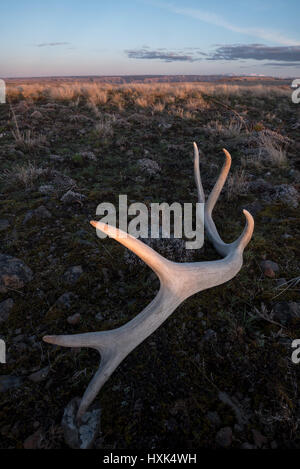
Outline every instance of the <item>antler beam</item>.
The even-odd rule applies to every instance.
[[[226,160],[219,177],[206,203],[200,175],[199,160],[199,152],[196,144],[194,145],[195,178],[198,192],[199,203],[205,203],[205,218],[204,223],[209,238],[215,248],[224,258],[216,261],[189,263],[177,263],[169,261],[142,242],[114,227],[98,222],[92,221],[91,225],[131,250],[145,262],[156,274],[160,281],[160,290],[152,302],[139,314],[133,319],[121,327],[115,330],[63,336],[47,336],[43,338],[45,342],[66,347],[88,347],[98,350],[101,356],[100,366],[85,392],[78,411],[77,418],[79,422],[89,406],[95,398],[102,387],[125,357],[156,330],[175,310],[184,300],[198,292],[220,285],[232,279],[241,269],[243,262],[243,252],[252,237],[254,226],[254,221],[250,213],[245,210],[243,212],[246,218],[246,226],[241,236],[231,244],[224,243],[220,237],[212,218],[213,209],[225,182],[231,165],[231,158],[229,153],[224,149]]]

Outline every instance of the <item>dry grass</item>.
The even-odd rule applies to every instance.
[[[103,106],[109,103],[115,104],[120,111],[124,108],[126,98],[135,102],[137,106],[144,108],[152,106],[165,106],[181,100],[187,102],[190,110],[207,106],[205,99],[205,95],[216,97],[221,97],[225,99],[230,96],[243,97],[255,97],[259,98],[268,97],[286,97],[290,96],[290,91],[287,87],[269,86],[259,84],[251,85],[222,84],[210,83],[175,83],[127,84],[117,85],[101,83],[89,83],[70,81],[71,82],[36,83],[30,84],[26,83],[19,86],[8,83],[7,88],[8,101],[15,102],[24,99],[33,101],[46,100],[56,102],[74,101],[80,99],[84,99],[88,102],[96,106]]]
[[[241,132],[243,127],[243,123],[239,120],[237,118],[233,117],[229,121],[227,125],[225,125],[221,122],[217,120],[209,122],[206,128],[208,132],[220,134],[221,136],[228,137],[234,137],[239,136]]]
[[[38,149],[42,148],[47,142],[46,136],[33,134],[31,130],[27,130],[23,132],[20,132],[12,131],[16,143],[16,147],[25,152],[33,152]]]
[[[259,136],[260,150],[265,154],[268,161],[271,165],[279,167],[287,166],[288,163],[287,158],[286,151],[284,147],[288,142],[280,135],[274,132],[266,131],[262,131]]]
[[[288,166],[287,149],[288,145],[293,142],[291,139],[276,132],[266,129],[258,131],[258,134],[253,134],[250,140],[250,147],[248,150],[246,156],[241,157],[241,166],[244,167],[250,166],[259,170],[265,167],[275,166],[276,167],[283,168]]]
[[[226,188],[226,194],[227,200],[231,200],[235,199],[241,195],[242,194],[246,194],[248,190],[248,188],[249,182],[248,182],[245,170],[242,168],[240,168],[228,176],[228,178]]]
[[[95,128],[96,133],[101,137],[105,138],[112,137],[114,133],[114,131],[113,127],[116,121],[116,117],[113,115],[107,115],[105,116],[101,116],[98,122],[96,123]]]
[[[154,103],[151,107],[154,112],[159,112],[159,113],[164,111],[166,104],[165,102],[159,101],[161,102]]]
[[[41,148],[46,145],[47,141],[46,136],[42,135],[33,134],[31,130],[27,130],[23,132],[20,131],[16,116],[12,108],[11,109],[12,113],[13,121],[15,128],[12,132],[15,141],[16,147],[23,151],[28,152],[33,152]]]
[[[20,184],[27,189],[32,187],[34,183],[41,178],[44,178],[49,172],[50,170],[38,167],[34,164],[30,162],[24,165],[17,165],[8,170],[4,170],[0,177],[1,180],[9,184]]]

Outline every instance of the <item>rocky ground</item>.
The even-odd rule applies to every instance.
[[[247,208],[255,218],[255,234],[245,252],[243,268],[236,278],[226,284],[198,294],[186,301],[163,326],[126,358],[100,392],[97,402],[101,409],[101,432],[95,443],[95,448],[184,449],[213,448],[300,448],[299,426],[300,402],[298,391],[300,365],[291,363],[292,340],[300,338],[299,260],[300,107],[284,95],[228,94],[215,100],[205,95],[176,95],[162,104],[163,96],[154,96],[152,106],[145,105],[136,93],[111,89],[104,104],[91,103],[84,95],[75,100],[54,100],[45,93],[33,99],[25,99],[21,92],[0,108],[0,241],[0,338],[7,343],[7,365],[0,364],[0,448],[65,448],[66,444],[61,424],[64,408],[76,397],[82,395],[99,362],[98,354],[90,350],[70,350],[45,344],[41,338],[46,334],[77,333],[116,328],[138,314],[155,295],[159,285],[152,272],[113,240],[99,240],[89,223],[95,216],[96,206],[102,202],[118,203],[118,194],[128,194],[128,202],[196,202],[191,142],[196,141],[203,153],[202,176],[206,192],[211,189],[223,162],[222,147],[230,150],[233,161],[231,175],[216,207],[214,218],[226,242],[237,238],[243,227],[242,209]],[[155,249],[176,261],[211,260],[219,258],[208,241],[198,252],[185,252],[180,241],[155,242]]]

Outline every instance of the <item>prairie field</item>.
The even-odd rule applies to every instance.
[[[7,343],[7,365],[1,365],[0,388],[0,448],[23,448],[38,440],[38,448],[65,448],[61,422],[64,408],[74,397],[82,395],[99,364],[99,354],[89,349],[69,349],[48,345],[42,341],[43,335],[70,334],[115,329],[136,316],[154,297],[160,284],[150,269],[115,241],[99,239],[89,222],[96,218],[97,205],[106,201],[118,205],[118,195],[127,194],[129,203],[198,202],[193,170],[193,142],[197,142],[201,155],[201,175],[206,196],[212,189],[224,162],[223,147],[232,155],[232,168],[214,211],[214,220],[224,240],[229,243],[239,237],[244,225],[243,209],[247,209],[255,219],[255,233],[244,254],[244,264],[239,274],[230,282],[197,294],[185,301],[163,325],[124,360],[99,393],[97,400],[102,412],[101,433],[95,444],[95,448],[188,449],[225,447],[228,439],[232,448],[300,448],[299,426],[300,418],[300,366],[291,361],[293,339],[300,339],[299,257],[300,253],[299,195],[300,183],[300,105],[291,101],[291,88],[286,84],[259,81],[218,83],[99,83],[88,80],[57,80],[7,81],[7,103],[0,106],[0,336]],[[220,259],[208,240],[198,251],[185,251],[184,240],[155,240],[155,249],[170,260],[182,262]],[[11,283],[5,280],[12,259],[16,259]]]

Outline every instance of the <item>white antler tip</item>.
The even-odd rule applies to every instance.
[[[100,222],[95,221],[91,221],[90,224],[98,230],[108,235],[108,236],[116,239],[120,237],[126,237],[127,233],[123,232],[115,227],[109,225],[99,221]]]
[[[90,224],[97,229],[100,229],[102,231],[106,231],[105,229],[108,225],[105,224],[101,222],[95,221],[90,221]]]
[[[55,336],[44,336],[43,339],[43,341],[47,343],[54,344],[55,342],[54,343],[55,339]]]

